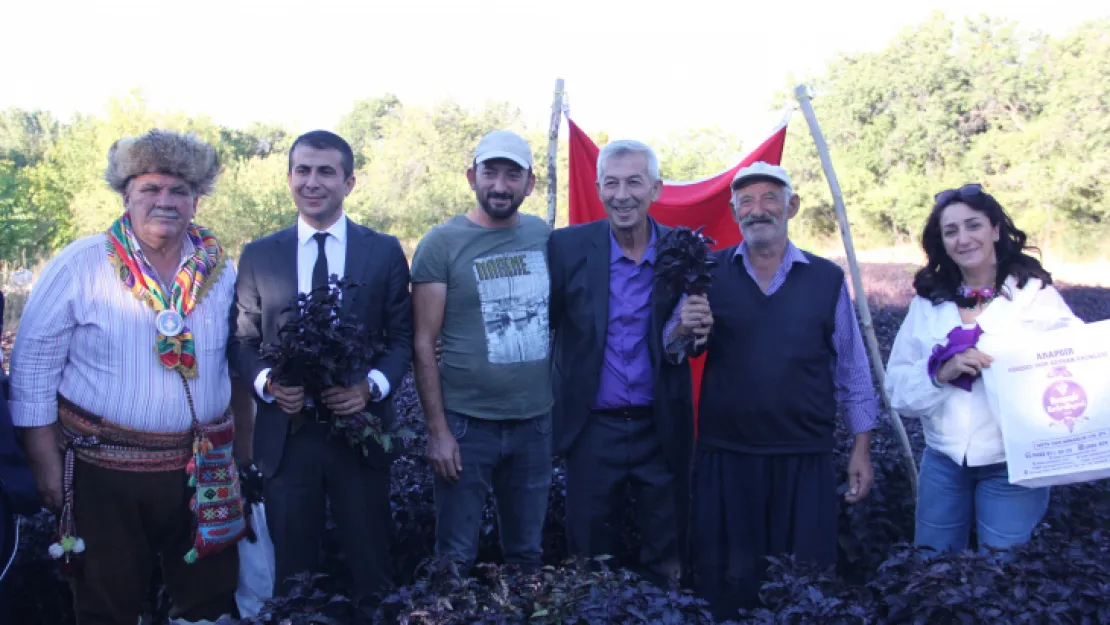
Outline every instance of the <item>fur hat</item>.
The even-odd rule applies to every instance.
[[[213,147],[192,135],[179,134],[171,131],[155,129],[140,137],[129,137],[118,140],[111,147],[108,154],[108,165],[105,175],[106,180],[113,189],[122,194],[131,178],[142,174],[155,173],[176,176],[186,181],[197,196],[211,194],[221,169],[217,152]]]

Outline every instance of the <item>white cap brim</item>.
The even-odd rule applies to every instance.
[[[510,160],[514,162],[524,169],[531,169],[531,164],[518,155],[505,151],[491,151],[483,154],[475,159],[475,163],[481,163],[488,160],[500,158]]]
[[[730,189],[734,190],[746,183],[755,180],[774,180],[786,186],[791,186],[791,181],[788,180],[776,175],[760,172],[745,175],[732,181]]]

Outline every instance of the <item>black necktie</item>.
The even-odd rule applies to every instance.
[[[312,290],[328,285],[328,266],[325,245],[328,235],[326,232],[318,232],[313,235],[318,245],[318,255],[313,269],[312,278]]]

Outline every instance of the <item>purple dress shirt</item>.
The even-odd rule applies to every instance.
[[[654,399],[652,371],[649,348],[651,298],[654,272],[656,232],[652,227],[650,242],[639,264],[626,256],[610,230],[609,298],[606,342],[598,392],[594,407],[601,409],[621,408],[650,405]]]

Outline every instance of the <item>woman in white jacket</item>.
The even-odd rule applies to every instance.
[[[928,264],[917,272],[913,283],[916,294],[896,338],[888,362],[886,386],[893,407],[901,416],[921,418],[927,445],[921,460],[914,543],[941,552],[966,550],[974,521],[980,549],[1006,549],[1027,540],[1047,509],[1050,489],[1015,486],[1008,482],[1004,445],[998,420],[989,407],[980,371],[989,366],[992,358],[974,347],[980,334],[1016,330],[1047,330],[1080,322],[1051,284],[1051,277],[1038,260],[1027,254],[1026,235],[1016,227],[998,202],[977,183],[939,193],[921,238]]]

